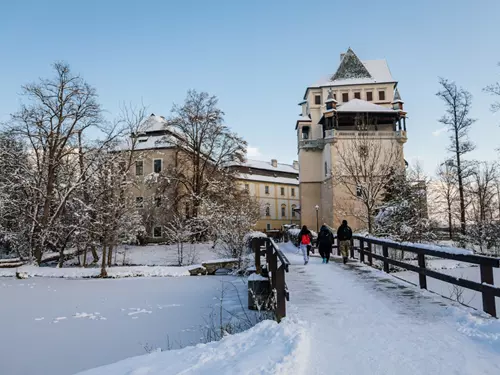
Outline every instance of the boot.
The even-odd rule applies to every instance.
[[[322,258],[322,263],[325,264],[326,262],[326,258]]]
[[[343,257],[343,263],[346,264],[348,259],[346,258],[348,257]]]

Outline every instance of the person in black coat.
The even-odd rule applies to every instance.
[[[339,245],[344,264],[347,263],[348,255],[349,250],[350,248],[352,236],[352,231],[348,224],[346,220],[343,220],[341,226],[339,226],[337,233],[337,238],[339,242]]]
[[[324,224],[320,230],[317,241],[318,245],[319,253],[323,260],[323,263],[329,263],[330,255],[332,251],[332,247],[334,242],[334,237],[330,230]]]

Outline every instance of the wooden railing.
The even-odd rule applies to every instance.
[[[424,246],[402,244],[382,239],[357,235],[353,235],[353,242],[351,245],[350,257],[354,259],[355,251],[359,252],[359,258],[360,262],[373,266],[373,258],[382,262],[384,272],[390,273],[390,265],[418,273],[419,275],[419,286],[423,289],[427,289],[427,277],[429,277],[468,289],[482,293],[482,300],[483,310],[492,316],[497,317],[495,297],[500,297],[500,288],[494,286],[493,268],[500,268],[500,259],[471,254],[462,254],[431,249]],[[445,259],[449,259],[471,264],[479,265],[480,271],[481,283],[465,279],[455,277],[426,268],[426,257],[435,257]],[[416,254],[418,265],[409,264],[402,261],[390,258],[389,253],[390,249]],[[382,255],[376,252],[375,246],[380,246],[382,250]]]
[[[286,315],[286,301],[289,301],[289,294],[285,279],[285,272],[288,272],[290,263],[286,257],[271,238],[254,238],[252,241],[252,248],[254,252],[256,273],[262,276],[263,266],[261,263],[261,256],[266,256],[266,263],[265,268],[267,271],[271,286],[271,290],[276,296],[276,302],[275,311],[276,319],[279,323]]]

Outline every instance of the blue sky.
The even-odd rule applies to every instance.
[[[193,1],[97,1],[21,0],[1,2],[0,45],[0,120],[6,120],[19,106],[19,92],[22,84],[51,75],[51,62],[64,60],[98,90],[100,100],[110,120],[118,114],[120,102],[145,103],[151,113],[168,115],[172,104],[181,102],[189,88],[206,91],[218,96],[228,124],[248,141],[255,159],[277,158],[285,163],[297,159],[295,123],[304,89],[324,75],[336,71],[340,54],[350,46],[361,59],[387,58],[393,76],[397,79],[409,118],[408,124],[409,138],[405,151],[408,160],[420,159],[428,172],[433,173],[437,164],[445,158],[448,140],[438,121],[444,107],[436,95],[439,76],[454,80],[473,94],[473,116],[478,119],[470,135],[478,149],[469,157],[490,160],[498,158],[495,148],[500,147],[500,114],[494,115],[488,110],[493,98],[482,92],[483,87],[500,79],[500,58],[498,16],[500,12],[500,0],[467,1],[463,0],[377,1],[255,1]]]

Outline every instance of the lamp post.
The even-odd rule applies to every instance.
[[[316,205],[315,207],[316,213],[316,217],[317,231],[316,231],[318,234],[319,230],[319,205]]]

